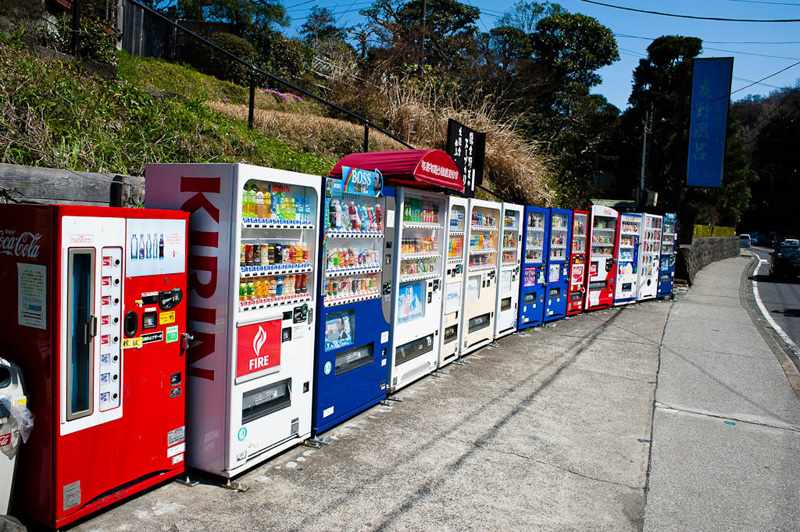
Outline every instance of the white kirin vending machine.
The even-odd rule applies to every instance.
[[[148,207],[175,208],[190,212],[189,303],[189,330],[195,337],[188,353],[187,412],[187,465],[229,478],[310,437],[313,379],[317,252],[316,220],[321,188],[321,177],[242,164],[177,164],[173,165],[147,165],[146,202]]]

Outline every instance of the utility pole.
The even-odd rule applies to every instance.
[[[646,113],[643,130],[642,156],[640,178],[638,204],[640,211],[644,212],[646,206],[645,185],[645,179],[647,171],[647,167],[649,152],[650,140],[653,130],[653,123],[654,107],[651,102],[650,108]]]
[[[425,52],[425,47],[426,25],[426,18],[427,4],[427,0],[423,0],[422,5],[422,25],[421,48],[421,55],[420,64],[424,66]]]

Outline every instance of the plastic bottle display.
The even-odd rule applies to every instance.
[[[281,298],[295,297],[307,295],[308,291],[307,283],[308,281],[308,274],[297,274],[295,275],[265,276],[246,279],[241,279],[239,287],[239,302],[246,305],[275,302]]]
[[[373,207],[352,201],[348,204],[345,200],[334,198],[330,200],[328,208],[328,229],[337,231],[350,232],[381,232],[383,228],[382,212],[378,203]]]
[[[401,252],[404,254],[432,253],[437,251],[436,242],[438,241],[435,234],[429,237],[407,237],[402,239],[401,248]]]
[[[330,248],[326,250],[326,270],[331,271],[335,271],[340,269],[355,268],[380,267],[380,252],[376,250],[365,248],[340,247],[336,248]]]
[[[461,258],[463,254],[463,236],[451,236],[448,243],[448,258]]]
[[[284,185],[261,183],[247,183],[242,192],[242,217],[246,219],[254,219],[276,221],[311,222],[310,201],[293,193],[290,186]]]
[[[331,278],[326,280],[325,289],[325,297],[331,300],[363,296],[369,296],[379,294],[380,283],[379,274],[370,274],[370,275],[354,277],[356,276]]]
[[[509,232],[504,232],[503,237],[503,248],[516,248],[516,234]]]
[[[424,258],[401,261],[400,270],[400,275],[418,275],[436,272],[438,257],[427,257],[429,258]]]
[[[243,242],[241,245],[240,256],[240,267],[261,266],[290,265],[304,265],[308,264],[309,258],[309,249],[305,242]]]
[[[425,201],[421,199],[413,198],[406,198],[404,202],[403,218],[403,222],[414,223],[439,224],[439,207],[438,203]]]
[[[490,215],[477,212],[472,212],[472,218],[471,225],[474,227],[486,227],[495,228],[496,226],[495,218]]]

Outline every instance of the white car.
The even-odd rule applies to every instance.
[[[740,234],[739,237],[740,247],[745,248],[750,248],[751,246],[751,238],[749,234]]]

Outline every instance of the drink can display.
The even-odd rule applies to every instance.
[[[240,266],[245,266],[246,264],[246,245],[242,243],[241,247],[240,258]]]
[[[251,244],[247,244],[246,247],[245,259],[245,263],[248,267],[249,266],[253,265],[253,247]]]
[[[246,282],[242,281],[241,280],[239,287],[239,301],[241,302],[246,301],[247,297],[247,291]]]
[[[276,243],[273,248],[274,254],[273,260],[273,264],[281,264],[282,262],[282,248],[281,244]]]
[[[263,266],[270,264],[270,248],[268,244],[262,244],[260,247],[260,264]]]
[[[301,285],[301,292],[306,294],[307,290],[307,279],[308,275],[306,274],[302,274]]]
[[[253,265],[256,266],[260,266],[261,264],[261,245],[259,244],[254,244],[253,247],[252,251],[253,255]]]

